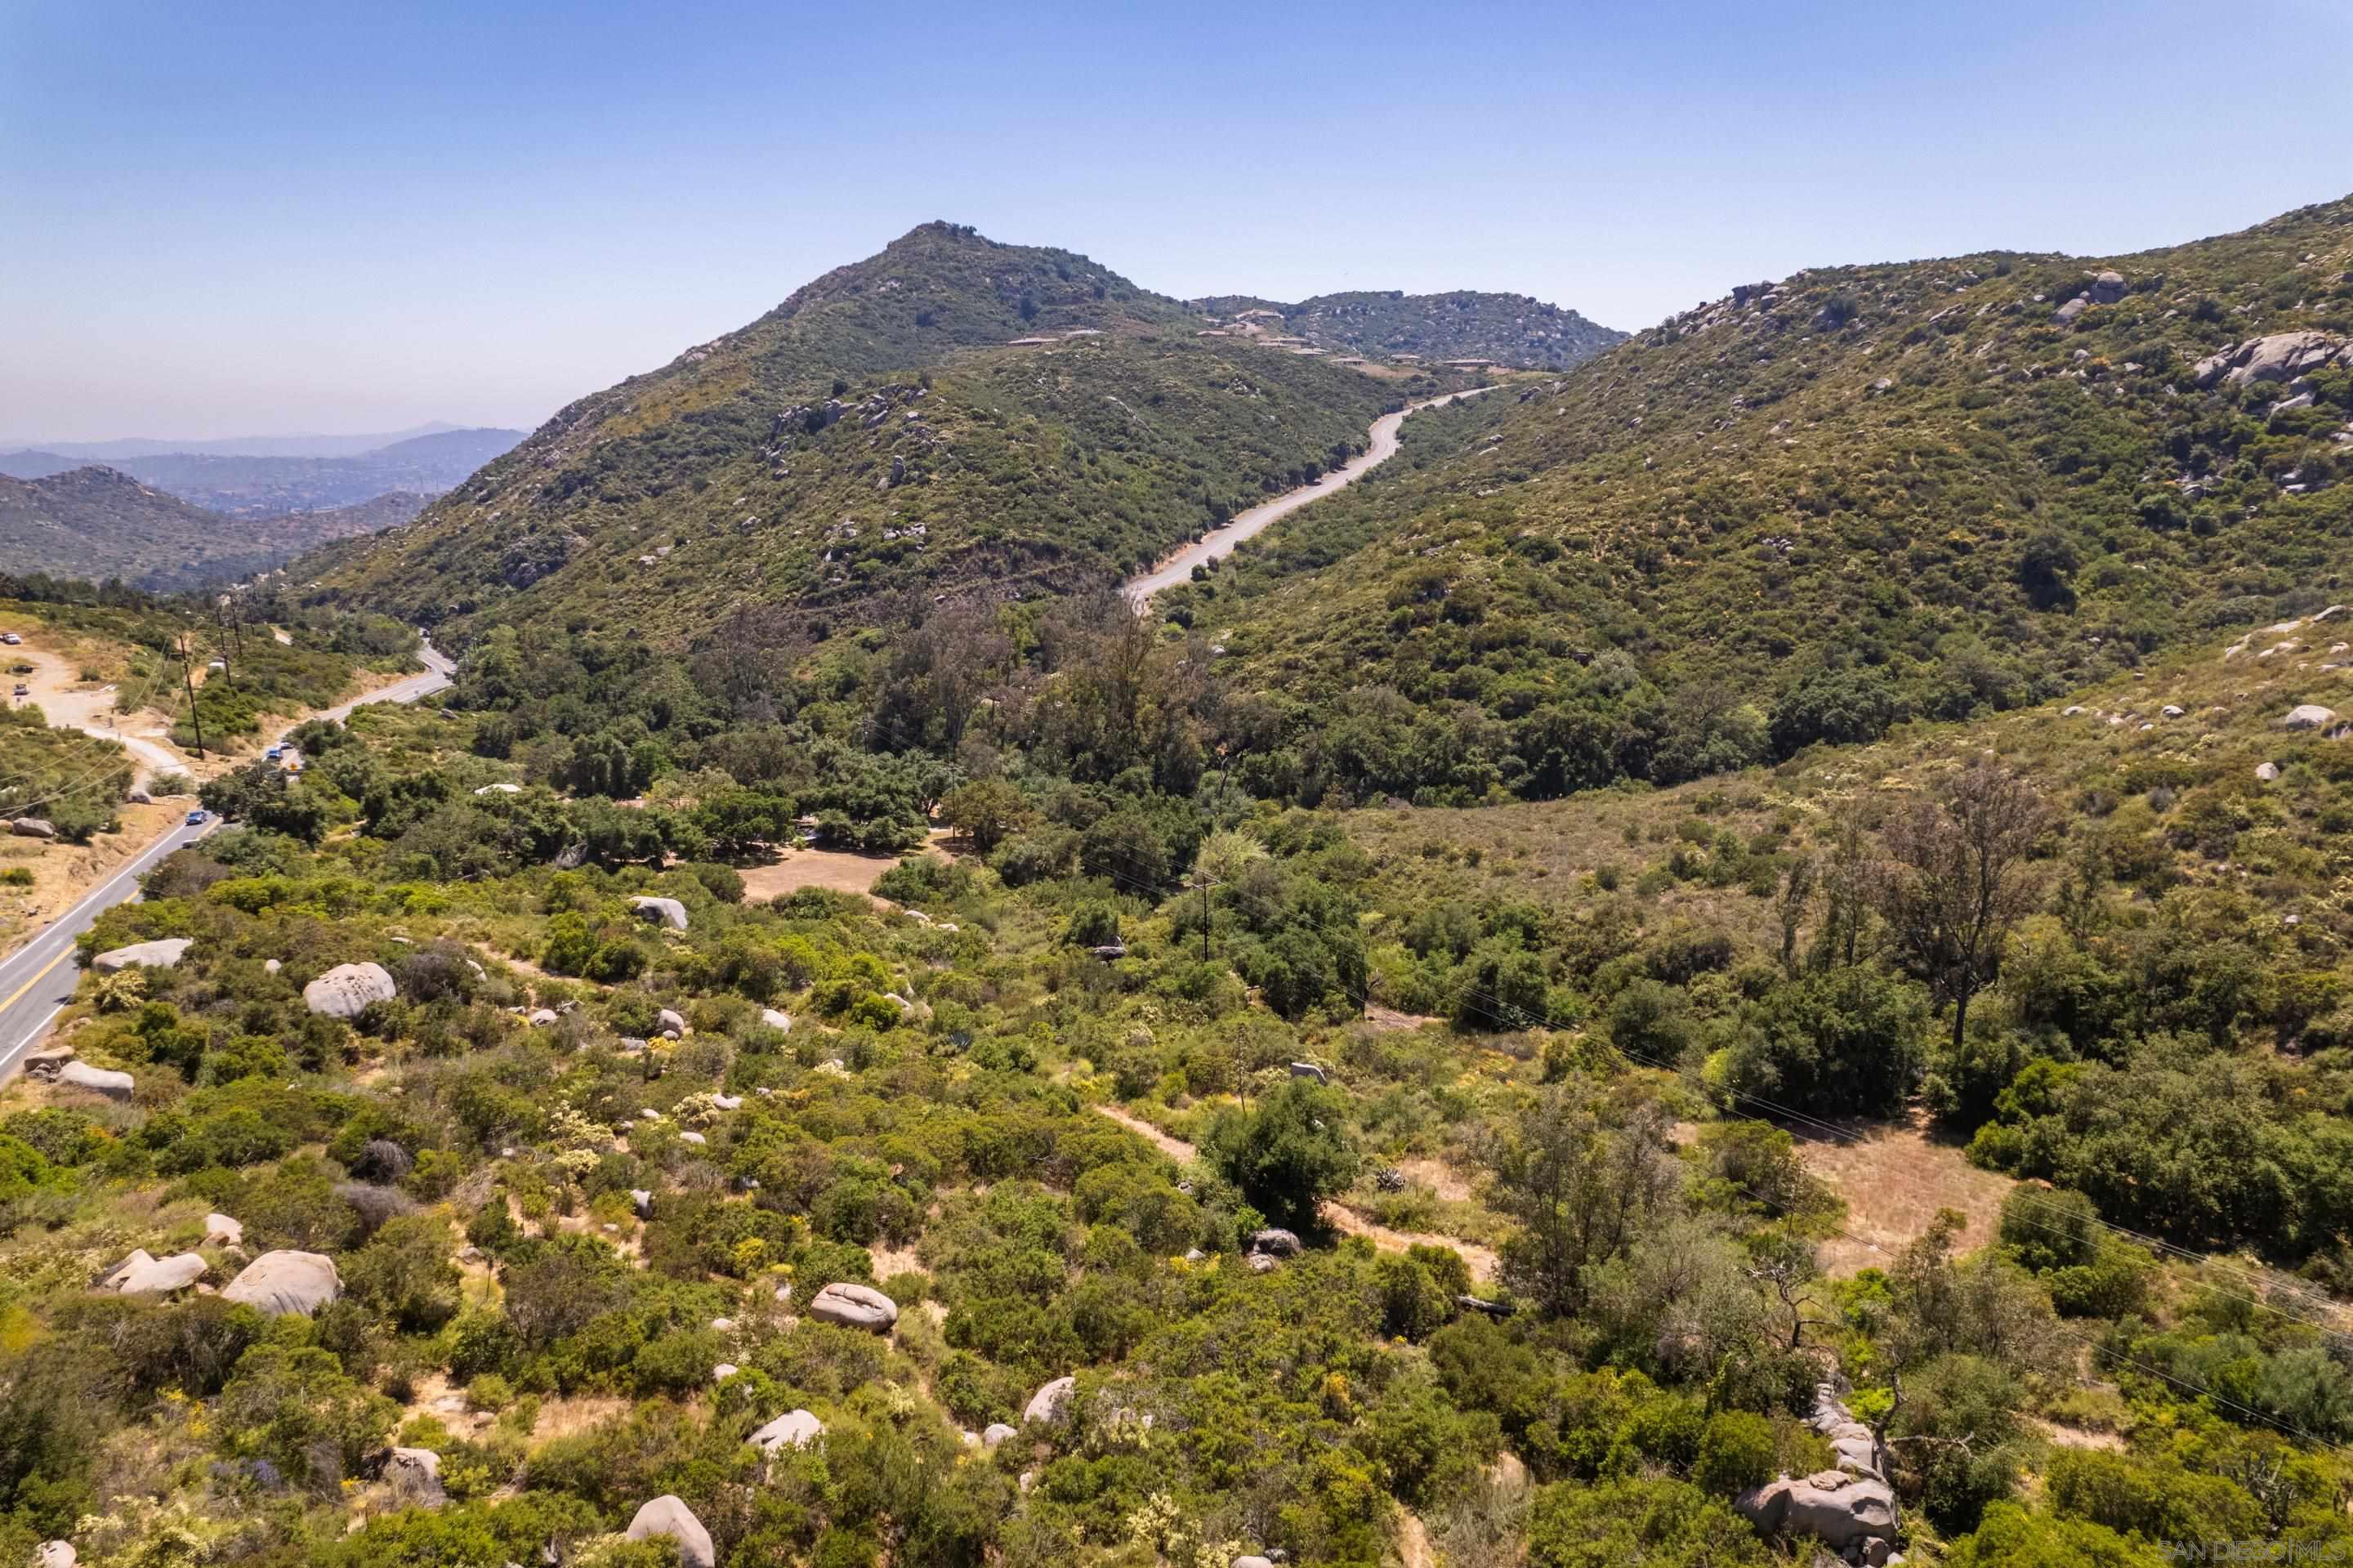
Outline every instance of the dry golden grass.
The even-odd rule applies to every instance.
[[[1951,1208],[1968,1219],[1959,1245],[1968,1249],[1989,1244],[1996,1236],[2001,1202],[2017,1184],[2010,1178],[1970,1165],[1958,1147],[1933,1141],[1918,1121],[1907,1126],[1855,1125],[1853,1139],[1800,1139],[1796,1148],[1806,1167],[1849,1205],[1844,1234],[1823,1242],[1818,1254],[1823,1269],[1834,1277],[1849,1277],[1868,1266],[1888,1267],[1905,1246],[1923,1234],[1940,1210]]]
[[[887,902],[872,895],[872,885],[885,873],[900,863],[902,857],[885,854],[812,849],[785,851],[782,860],[774,864],[743,870],[746,899],[765,902],[810,886],[866,896],[881,906]]]
[[[167,800],[147,805],[125,804],[120,808],[121,832],[96,835],[87,846],[14,837],[0,837],[0,870],[21,866],[31,870],[35,880],[30,887],[0,886],[0,947],[11,947],[56,918],[127,861],[149,847],[194,802]]]

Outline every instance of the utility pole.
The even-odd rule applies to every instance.
[[[201,726],[201,716],[193,681],[186,635],[184,631],[179,638],[179,650],[183,663],[184,683],[191,707],[192,721],[195,726],[196,738],[196,754],[199,760],[205,759],[205,748]]]

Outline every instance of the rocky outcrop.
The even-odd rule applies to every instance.
[[[681,1568],[715,1568],[714,1546],[707,1530],[679,1497],[666,1493],[643,1504],[633,1518],[625,1533],[629,1542],[643,1542],[665,1536],[675,1542]]]
[[[307,1316],[341,1297],[342,1282],[332,1259],[321,1254],[282,1250],[264,1254],[243,1270],[221,1293],[224,1299],[252,1306],[270,1315],[298,1314]]]
[[[225,1246],[241,1246],[243,1243],[243,1227],[241,1222],[221,1213],[214,1213],[206,1215],[206,1233],[204,1245]]]
[[[1075,1384],[1075,1377],[1066,1375],[1050,1381],[1039,1388],[1025,1408],[1023,1422],[1024,1425],[1035,1424],[1054,1425],[1067,1416]]]
[[[898,1317],[898,1305],[882,1291],[855,1283],[832,1283],[820,1289],[809,1303],[808,1315],[821,1321],[887,1333],[894,1326]]]
[[[674,898],[658,896],[639,895],[630,900],[633,911],[640,917],[658,921],[674,930],[684,931],[689,928],[689,917],[683,903]]]
[[[82,1089],[115,1100],[127,1102],[132,1098],[135,1088],[134,1075],[125,1071],[102,1069],[78,1061],[68,1064],[61,1071],[57,1080],[61,1086]]]
[[[995,1423],[988,1425],[981,1435],[981,1440],[985,1447],[993,1449],[1005,1441],[1018,1435],[1016,1428],[1004,1423]]]
[[[765,1452],[773,1454],[781,1447],[804,1448],[824,1434],[824,1425],[807,1409],[796,1409],[773,1420],[751,1435],[749,1441]]]
[[[21,817],[10,821],[10,832],[16,836],[50,840],[57,838],[57,831],[48,820],[28,817]]]
[[[1819,1384],[1810,1425],[1829,1441],[1837,1467],[1796,1479],[1786,1476],[1738,1495],[1734,1506],[1760,1533],[1811,1537],[1850,1561],[1876,1566],[1889,1562],[1897,1529],[1894,1495],[1884,1475],[1884,1459],[1873,1431],[1854,1418],[1831,1383]]]
[[[131,1073],[97,1068],[79,1060],[72,1048],[65,1047],[27,1056],[23,1066],[28,1079],[97,1094],[121,1101],[130,1101],[135,1090],[135,1080]]]
[[[2321,705],[2305,704],[2294,708],[2280,720],[2282,727],[2295,729],[2321,728],[2335,723],[2337,716],[2335,711]]]
[[[197,1254],[186,1253],[157,1260],[142,1249],[135,1251],[100,1280],[98,1288],[125,1295],[159,1294],[185,1288],[195,1284],[208,1270],[206,1261]]]
[[[90,968],[98,972],[110,973],[132,966],[168,968],[177,966],[193,942],[191,938],[160,939],[130,945],[99,954],[91,960]]]
[[[440,1461],[438,1454],[433,1450],[411,1447],[393,1447],[384,1475],[397,1495],[413,1506],[430,1508],[441,1506],[448,1499],[439,1476]]]
[[[387,970],[372,961],[336,966],[304,987],[303,997],[306,1007],[313,1013],[344,1019],[354,1017],[371,1003],[396,1000],[398,991]]]
[[[2232,384],[2291,381],[2353,351],[2353,345],[2341,344],[2323,333],[2306,331],[2277,334],[2250,340],[2199,362],[2194,374],[2198,387],[2208,387],[2221,380]]]
[[[681,1038],[687,1031],[687,1023],[683,1016],[673,1009],[664,1008],[658,1012],[659,1032],[670,1038]]]
[[[763,1008],[760,1017],[764,1026],[782,1032],[790,1032],[793,1022],[789,1016],[776,1010]]]
[[[1288,1065],[1289,1075],[1294,1078],[1310,1079],[1320,1084],[1328,1083],[1328,1077],[1324,1068],[1314,1064],[1294,1061]]]
[[[1253,1234],[1250,1249],[1252,1253],[1284,1258],[1297,1256],[1303,1249],[1303,1244],[1296,1234],[1287,1229],[1269,1226]]]
[[[69,1542],[62,1540],[52,1540],[37,1548],[33,1561],[35,1568],[75,1568],[79,1561],[78,1550]]]
[[[2088,296],[2094,304],[2113,304],[2120,302],[2125,296],[2126,290],[2126,281],[2122,275],[2113,270],[2105,270],[2095,279],[2088,291]]]

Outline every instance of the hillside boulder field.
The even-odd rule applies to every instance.
[[[1623,332],[1524,294],[1459,290],[1176,298],[1082,254],[932,221],[523,432],[438,428],[355,450],[63,450],[0,482],[0,627],[39,690],[0,724],[0,1563],[594,1568],[1573,1568],[1907,1563],[1981,1568],[2331,1557],[2353,1550],[2353,197],[2130,256],[2020,252],[1805,267]]]

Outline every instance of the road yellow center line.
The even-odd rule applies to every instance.
[[[73,954],[75,949],[69,946],[4,1001],[0,1001],[0,1012],[4,1012],[18,1001],[53,969]]]

